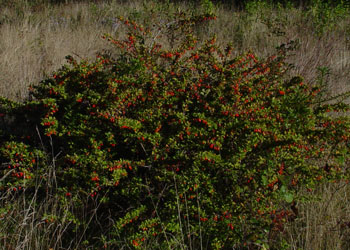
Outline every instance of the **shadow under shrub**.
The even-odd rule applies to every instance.
[[[100,56],[93,62],[83,61],[79,63],[71,57],[66,57],[70,63],[30,90],[33,99],[18,104],[4,98],[0,99],[2,180],[0,190],[1,194],[21,192],[30,197],[36,191],[38,205],[48,190],[46,186],[37,186],[38,180],[49,178],[56,180],[49,188],[59,196],[61,204],[75,203],[70,215],[70,224],[62,238],[63,247],[82,244],[98,247],[119,248],[126,246],[138,249],[157,249],[186,247],[213,249],[229,248],[252,249],[270,245],[279,248],[276,233],[283,232],[283,225],[297,216],[297,204],[303,199],[295,192],[302,184],[311,188],[317,182],[347,178],[346,164],[349,156],[349,121],[344,112],[348,110],[347,104],[334,100],[332,105],[319,99],[320,88],[307,86],[301,77],[286,78],[288,68],[284,61],[289,46],[281,46],[276,55],[262,60],[250,52],[238,57],[231,57],[231,46],[219,49],[214,38],[200,42],[190,35],[193,24],[215,18],[205,15],[198,17],[179,16],[166,28],[181,35],[180,45],[170,50],[164,50],[155,37],[133,22],[121,19],[129,30],[127,38],[121,42],[110,37],[105,38],[116,45],[120,55],[115,58]],[[48,176],[47,171],[50,166],[55,175]]]

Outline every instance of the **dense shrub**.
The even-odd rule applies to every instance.
[[[120,19],[130,31],[124,41],[104,37],[118,48],[117,58],[101,54],[94,62],[77,62],[73,57],[66,57],[70,63],[31,89],[31,98],[20,104],[2,98],[0,103],[2,180],[0,189],[3,198],[23,193],[29,197],[36,195],[38,205],[50,189],[62,205],[74,202],[74,207],[64,219],[42,214],[51,220],[46,223],[62,223],[69,220],[62,242],[63,248],[81,243],[98,247],[119,248],[126,246],[138,249],[177,249],[191,246],[195,249],[257,248],[273,243],[275,232],[283,231],[283,224],[297,217],[297,204],[303,199],[295,192],[302,186],[312,187],[316,182],[347,178],[346,163],[349,156],[349,121],[344,112],[348,110],[348,106],[340,101],[326,102],[322,97],[322,88],[309,86],[298,76],[287,79],[288,68],[284,61],[289,44],[280,47],[275,56],[260,60],[252,52],[236,57],[231,56],[232,47],[220,49],[214,38],[201,42],[191,35],[191,26],[216,17],[210,16],[188,17],[181,15],[165,27],[173,34],[178,34],[180,45],[170,50],[163,49],[155,36],[129,20]]]

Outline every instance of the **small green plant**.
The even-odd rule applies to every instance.
[[[213,3],[211,2],[213,1],[207,0],[201,0],[201,4],[205,11],[205,13],[212,15],[216,14],[215,13],[215,7]]]
[[[273,5],[264,0],[256,0],[258,1],[253,0],[255,1],[247,1],[245,4],[245,10],[249,15],[250,16],[257,18],[259,18],[264,15],[264,11],[270,11],[273,7]]]
[[[315,31],[318,36],[322,36],[324,33],[329,31],[333,29],[339,21],[347,15],[349,10],[349,6],[345,2],[341,1],[336,3],[332,6],[332,1],[313,0],[309,8],[308,13],[312,18],[313,23],[315,28]]]
[[[348,105],[335,100],[334,104],[325,104],[318,97],[320,86],[310,87],[298,76],[287,79],[286,46],[281,46],[275,56],[260,60],[251,51],[235,58],[231,55],[232,47],[219,48],[214,37],[200,44],[192,34],[192,29],[200,22],[215,19],[213,15],[189,16],[180,13],[156,35],[131,21],[119,18],[129,31],[125,40],[118,40],[106,34],[105,39],[114,44],[119,52],[117,58],[100,56],[93,62],[83,61],[79,63],[72,57],[66,57],[69,63],[38,85],[32,86],[31,99],[19,104],[4,98],[0,99],[1,133],[1,162],[3,167],[0,192],[15,195],[23,188],[27,196],[37,195],[38,204],[45,196],[49,186],[37,186],[38,180],[54,178],[54,184],[49,187],[59,198],[61,205],[74,201],[75,207],[68,216],[70,223],[65,230],[62,245],[78,244],[115,249],[127,246],[135,249],[198,248],[221,249],[233,248],[249,249],[278,244],[274,232],[282,232],[284,224],[297,216],[294,209],[299,200],[296,190],[303,185],[312,188],[318,182],[348,178],[345,162],[349,159],[350,120],[341,114],[349,109]],[[171,30],[181,44],[169,50],[162,48],[158,35],[167,35]],[[327,167],[319,164],[322,159],[327,159]]]

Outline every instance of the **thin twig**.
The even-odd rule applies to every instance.
[[[180,226],[181,235],[183,247],[185,245],[184,236],[182,228],[181,215],[180,204],[178,196],[178,191],[177,187],[175,174],[173,175],[174,181],[176,194],[177,204],[178,214],[178,218]]]
[[[15,169],[12,169],[4,175],[0,180],[1,183],[6,177],[12,173]]]

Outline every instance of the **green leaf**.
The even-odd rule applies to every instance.
[[[345,163],[345,159],[343,155],[342,155],[338,157],[337,160],[340,165],[343,165]]]
[[[294,195],[291,193],[285,193],[284,196],[285,201],[289,203],[291,203],[294,199]]]

